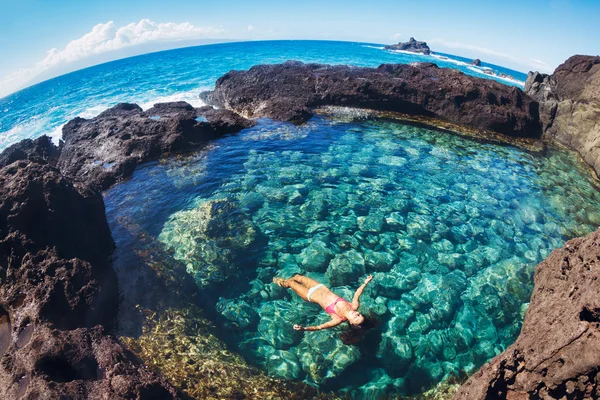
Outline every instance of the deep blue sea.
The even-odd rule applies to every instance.
[[[138,167],[131,178],[104,193],[108,221],[117,247],[113,260],[123,295],[118,326],[123,337],[149,336],[147,353],[168,363],[173,350],[152,347],[152,330],[141,330],[139,320],[148,321],[145,305],[180,293],[161,293],[148,289],[144,271],[174,270],[170,279],[190,279],[201,291],[197,303],[228,347],[271,376],[297,381],[345,394],[354,399],[383,399],[418,395],[450,379],[468,376],[515,341],[532,294],[534,266],[568,239],[587,234],[600,226],[600,195],[597,181],[574,153],[551,147],[544,153],[532,153],[514,146],[493,144],[395,120],[368,118],[356,110],[336,109],[329,115],[317,115],[301,126],[263,119],[254,127],[214,141],[192,153],[151,162]],[[486,78],[493,78],[462,58],[445,54],[428,56],[386,51],[381,45],[349,42],[278,41],[209,45],[150,54],[104,64],[52,79],[0,100],[0,150],[21,139],[49,134],[58,139],[61,126],[75,116],[92,117],[118,102],[135,102],[147,109],[157,102],[184,100],[202,106],[197,93],[212,88],[217,78],[231,69],[246,69],[258,63],[276,63],[288,60],[364,66],[425,61]],[[379,322],[357,345],[346,345],[339,337],[346,327],[314,332],[295,332],[292,324],[319,325],[329,318],[319,307],[272,283],[274,277],[288,278],[298,273],[324,283],[347,300],[369,273],[375,277],[362,296],[360,311]],[[513,78],[495,80],[520,86],[527,76],[495,65],[483,66]],[[192,359],[168,370],[196,368]],[[193,336],[190,329],[177,335]],[[174,334],[170,344],[182,339]]]
[[[217,78],[233,69],[247,69],[255,64],[278,63],[288,60],[375,67],[383,63],[435,62],[441,67],[455,68],[471,75],[495,79],[507,84],[521,86],[526,78],[526,74],[489,64],[481,64],[499,73],[504,73],[515,78],[511,80],[485,75],[483,68],[469,66],[466,59],[445,54],[426,56],[382,50],[384,45],[361,43],[325,41],[265,41],[216,44],[159,52],[120,60],[92,67],[55,78],[41,83],[0,99],[0,151],[9,145],[25,138],[32,138],[45,134],[59,139],[62,125],[77,116],[87,118],[95,116],[107,108],[121,102],[139,103],[145,110],[157,102],[184,100],[194,105],[202,104],[197,96],[200,91],[212,89]]]

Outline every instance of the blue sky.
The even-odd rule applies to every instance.
[[[261,39],[311,39],[344,40],[383,43],[405,41],[411,36],[428,42],[433,50],[469,57],[473,57],[526,72],[533,69],[549,72],[572,54],[600,54],[600,30],[596,28],[600,15],[600,0],[529,0],[496,2],[460,0],[382,1],[272,1],[268,0],[240,1],[222,0],[218,1],[184,0],[169,2],[162,0],[105,0],[101,1],[35,0],[0,0],[0,83],[6,91],[11,84],[23,86],[37,74],[45,78],[90,64],[137,53],[198,43],[208,39],[254,40]],[[116,41],[110,39],[115,34],[121,38]],[[48,57],[49,49],[56,50]],[[139,23],[146,18],[150,23]]]

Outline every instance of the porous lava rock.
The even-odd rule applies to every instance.
[[[508,349],[485,365],[466,382],[455,395],[453,399],[595,399],[600,398],[600,279],[600,230],[586,236],[568,241],[563,248],[555,250],[541,263],[536,267],[534,289],[519,337]]]
[[[536,72],[529,72],[524,88],[525,92],[535,99],[540,103],[540,119],[542,123],[544,137],[549,140],[554,140],[577,151],[588,165],[594,169],[596,174],[600,174],[600,143],[598,139],[600,135],[600,56],[593,56],[575,55],[556,68],[553,74],[549,75]]]
[[[384,48],[388,50],[396,50],[405,51],[427,55],[431,55],[431,51],[429,47],[426,42],[422,41],[418,41],[411,37],[408,42],[400,42],[394,45],[386,45]]]
[[[8,149],[0,155],[0,398],[13,399],[63,398],[76,399],[122,399],[179,398],[178,392],[159,376],[145,369],[112,337],[106,334],[113,328],[119,297],[116,278],[110,259],[114,246],[106,220],[103,200],[100,193],[85,186],[79,186],[63,176],[55,166],[57,150],[46,137],[34,140],[26,140]]]
[[[217,80],[215,90],[200,95],[209,103],[227,108],[249,117],[267,117],[285,121],[304,122],[312,116],[311,108],[321,106],[357,107],[432,117],[473,128],[512,136],[538,138],[541,134],[538,111],[538,103],[517,88],[507,86],[492,80],[468,76],[456,70],[441,68],[431,63],[419,63],[412,65],[382,65],[377,68],[365,68],[345,66],[333,66],[289,61],[282,64],[256,66],[247,71],[231,71]]]
[[[180,152],[196,148],[215,138],[251,127],[255,123],[227,110],[217,110],[211,107],[195,108],[185,102],[175,102],[158,104],[144,112],[138,105],[123,103],[105,111],[93,119],[74,118],[64,126],[57,166],[64,175],[84,184],[98,187],[103,190],[131,175],[137,165],[171,152]]]

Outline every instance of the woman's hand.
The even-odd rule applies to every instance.
[[[293,327],[294,330],[303,330],[305,329],[301,326],[297,324],[294,324]]]
[[[365,280],[364,284],[368,284],[371,280],[372,282],[373,277],[372,275],[368,275],[366,279]]]

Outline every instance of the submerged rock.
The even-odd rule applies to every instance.
[[[365,261],[362,255],[354,249],[349,250],[349,251],[336,255],[330,263],[325,275],[332,286],[340,286],[355,282],[365,274]]]
[[[323,242],[315,240],[311,242],[309,246],[304,249],[297,258],[299,266],[308,271],[325,272],[333,254]]]
[[[297,349],[297,353],[303,369],[309,378],[314,382],[320,384],[325,382],[340,375],[349,367],[360,359],[360,351],[354,346],[348,346],[342,343],[342,341],[330,332],[324,331],[316,331],[306,333]]]
[[[386,367],[386,370],[395,377],[403,377],[409,368],[414,356],[412,346],[410,342],[404,338],[400,338],[392,336],[384,335],[377,352],[377,356]]]
[[[280,120],[301,122],[309,119],[311,115],[310,108],[325,105],[366,108],[434,117],[473,128],[513,136],[538,138],[541,133],[537,103],[516,87],[509,87],[493,80],[472,77],[452,69],[438,68],[435,64],[423,63],[412,65],[382,65],[377,68],[364,68],[288,62],[282,64],[253,66],[249,71],[231,71],[218,80],[214,91],[201,94],[207,102],[224,107],[250,117],[268,117]]]
[[[218,282],[223,282],[232,276],[236,276],[239,272],[236,261],[247,255],[250,250],[262,237],[257,226],[253,222],[251,218],[237,206],[237,202],[226,199],[212,199],[210,200],[201,200],[195,209],[175,213],[165,225],[158,239],[165,244],[167,248],[174,251],[174,258],[183,262],[187,267],[187,271],[194,276],[201,287]]]

